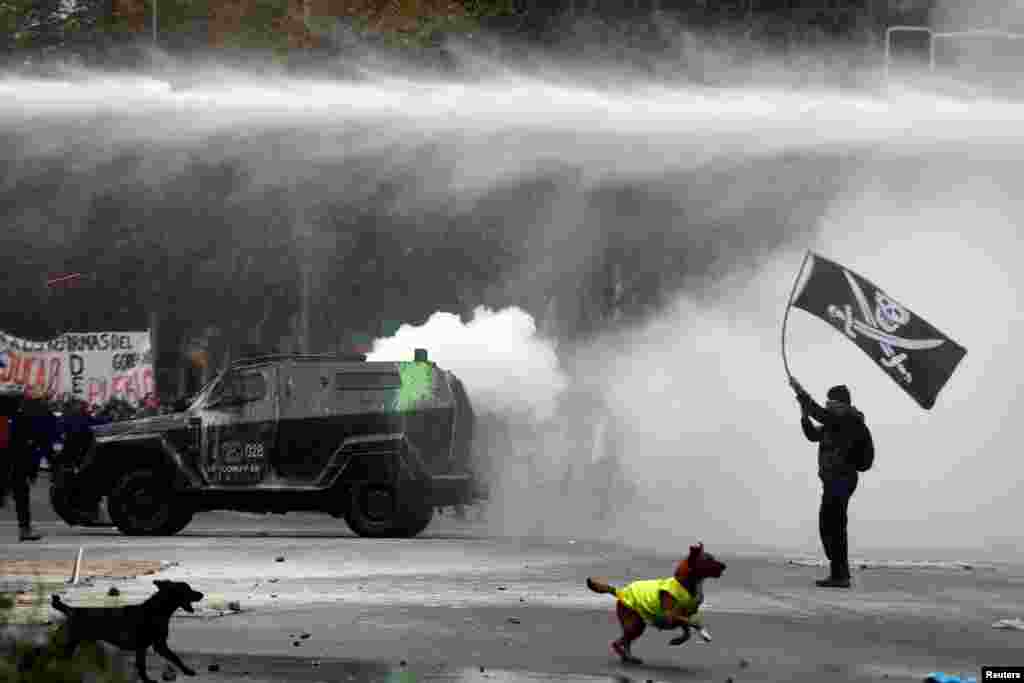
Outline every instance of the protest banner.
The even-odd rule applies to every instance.
[[[75,398],[100,406],[115,397],[138,406],[147,395],[156,393],[150,331],[131,332],[67,333],[48,341],[31,341],[0,332],[0,392],[41,392],[51,399]]]

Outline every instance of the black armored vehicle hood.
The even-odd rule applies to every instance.
[[[158,434],[184,428],[187,422],[187,413],[176,413],[174,414],[162,415],[128,420],[93,426],[92,430],[98,438],[136,434]]]

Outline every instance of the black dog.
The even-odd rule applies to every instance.
[[[200,601],[205,595],[192,589],[187,583],[156,579],[153,583],[159,591],[140,604],[123,607],[71,607],[62,602],[57,594],[52,596],[51,606],[68,617],[62,628],[65,636],[63,643],[65,656],[71,657],[81,642],[105,641],[125,650],[134,650],[136,654],[136,667],[141,680],[145,683],[156,683],[147,675],[146,666],[147,649],[152,646],[157,653],[176,666],[187,676],[194,676],[196,672],[185,665],[177,655],[170,650],[167,641],[169,633],[169,620],[178,607],[190,613],[195,612],[191,603]]]

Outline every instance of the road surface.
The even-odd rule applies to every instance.
[[[54,519],[46,504],[44,476],[34,492],[34,506],[46,539],[38,544],[18,543],[10,504],[0,519],[0,560],[71,560],[83,546],[85,575],[91,560],[153,560],[165,564],[157,574],[126,579],[99,578],[60,589],[69,604],[132,603],[151,594],[153,578],[184,580],[207,595],[196,615],[177,614],[172,623],[170,646],[201,673],[196,681],[639,681],[920,681],[932,670],[977,675],[985,664],[1024,664],[1024,632],[992,628],[995,621],[1024,616],[1024,568],[1006,565],[886,566],[857,570],[853,591],[826,591],[812,585],[823,569],[779,557],[722,556],[729,566],[722,580],[707,584],[706,621],[715,639],[710,645],[695,638],[680,648],[666,645],[672,634],[649,630],[634,648],[646,664],[627,668],[610,657],[607,643],[617,635],[612,599],[587,592],[584,577],[599,574],[615,581],[669,575],[678,553],[658,554],[580,540],[537,540],[488,537],[481,524],[442,517],[419,538],[407,540],[372,540],[355,537],[342,522],[325,515],[202,514],[180,535],[168,538],[129,538],[111,529],[73,529]],[[0,577],[8,588],[30,586],[32,577]],[[151,675],[163,670],[161,658],[150,654]],[[59,618],[44,606],[34,610],[45,619]],[[119,599],[106,596],[111,585],[122,591]],[[30,619],[30,608],[20,608],[18,619]]]

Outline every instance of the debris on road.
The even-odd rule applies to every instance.
[[[962,678],[958,675],[950,675],[943,672],[932,672],[924,679],[925,683],[976,683],[976,679],[973,677],[968,677]]]
[[[305,640],[310,638],[311,634],[309,633],[305,633],[305,632],[300,635],[300,639]]]
[[[283,556],[277,556],[275,559],[276,562],[283,562],[285,561],[285,557]]]
[[[220,671],[220,665],[215,663],[208,665],[208,671],[211,672],[216,672]]]
[[[233,612],[240,612],[241,608],[240,601],[229,601],[227,604],[228,609]]]
[[[120,595],[121,593],[117,587],[113,586],[108,590],[108,591],[107,595],[111,597],[116,597]]]
[[[267,581],[270,583],[276,583],[280,580],[277,578],[271,578]]]
[[[1002,630],[1015,630],[1024,631],[1024,619],[1016,618],[1011,619],[1003,619],[996,622],[992,625],[992,628]]]
[[[76,585],[79,583],[82,560],[84,548],[80,546],[78,550],[77,556],[74,562],[71,576],[68,581],[69,584]]]
[[[498,585],[497,590],[502,591],[504,591],[508,589],[504,586],[499,586]]]
[[[750,665],[750,661],[745,658],[740,658],[739,663],[740,668],[744,669],[749,667]]]
[[[520,618],[511,617],[507,619],[508,622],[514,624],[520,624],[521,622]]]

